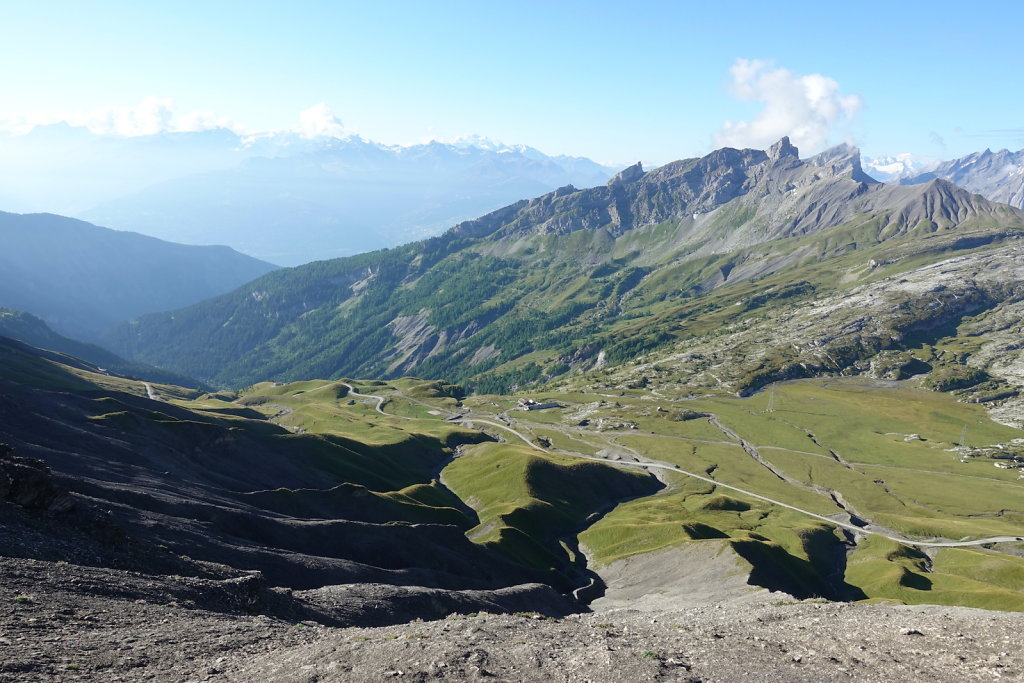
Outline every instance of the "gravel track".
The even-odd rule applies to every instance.
[[[605,458],[559,449],[558,453],[589,460],[620,466],[638,468],[647,470],[652,469],[668,470],[761,500],[829,523],[859,534],[877,535],[903,544],[920,547],[961,547],[980,546],[994,543],[1022,541],[1021,537],[1007,536],[997,536],[965,541],[935,540],[931,541],[916,540],[888,532],[876,530],[836,520],[828,516],[818,514],[762,495],[746,489],[723,483],[715,479],[681,469],[679,466],[659,461],[647,460],[643,462],[611,461]],[[522,433],[506,425],[493,421],[473,417],[461,416],[459,422],[469,425],[475,423],[484,424],[510,432],[534,449],[543,452],[548,452],[534,443]],[[715,424],[728,435],[734,434],[719,424]]]

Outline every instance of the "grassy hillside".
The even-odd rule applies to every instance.
[[[996,468],[1024,432],[990,421],[982,405],[961,403],[911,383],[849,379],[792,381],[744,399],[724,395],[685,399],[641,390],[611,394],[546,392],[538,398],[556,398],[562,407],[534,413],[509,410],[514,403],[481,396],[467,401],[472,411],[506,415],[516,432],[548,440],[554,453],[581,455],[636,468],[660,462],[666,489],[621,504],[577,536],[596,571],[627,558],[709,539],[725,539],[753,567],[750,582],[804,597],[818,595],[836,599],[893,599],[911,603],[957,604],[1018,610],[1024,541],[1024,515],[1021,470]],[[1008,537],[1006,541],[958,548],[912,544],[989,538]],[[850,528],[836,527],[829,520],[846,522]],[[966,424],[967,443],[960,446]]]
[[[471,539],[528,565],[541,569],[566,569],[578,564],[575,535],[619,500],[648,495],[662,487],[657,481],[638,472],[618,470],[599,463],[583,461],[555,454],[540,453],[521,445],[487,444],[475,448],[446,467],[443,473],[444,481],[479,514],[479,524],[467,533]]]

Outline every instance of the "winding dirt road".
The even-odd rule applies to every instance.
[[[389,415],[382,410],[382,405],[387,399],[386,397],[378,395],[372,395],[359,393],[352,385],[342,382],[341,384],[349,389],[349,395],[356,397],[373,399],[377,401],[375,408],[377,412],[383,415]],[[403,417],[405,416],[390,415],[393,417]]]
[[[162,400],[158,394],[154,391],[151,385],[147,382],[142,382],[147,394],[147,397],[151,400]]]
[[[893,534],[875,530],[836,520],[733,485],[726,484],[706,476],[683,470],[679,466],[659,461],[633,462],[615,460],[568,451],[560,450],[560,453],[588,460],[622,466],[643,469],[661,469],[675,472],[751,497],[818,519],[858,534],[875,535],[907,545],[922,547],[962,547],[979,546],[993,543],[1022,541],[1022,537],[1008,536],[999,536],[967,541],[920,541]],[[533,449],[543,452],[548,452],[537,445],[521,432],[499,422],[467,416],[462,416],[457,421],[468,426],[472,424],[485,424],[512,433]],[[725,433],[732,435],[731,430],[723,429]]]

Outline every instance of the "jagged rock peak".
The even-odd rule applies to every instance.
[[[642,177],[645,173],[643,168],[641,162],[637,163],[622,170],[607,182],[609,186],[631,183]]]
[[[807,161],[815,165],[822,166],[832,162],[848,160],[854,158],[859,158],[860,154],[860,149],[845,142],[827,149],[808,159]]]
[[[858,182],[877,183],[878,181],[865,173],[862,168],[859,148],[847,143],[841,143],[807,159],[807,163],[829,170],[835,176],[847,175]]]
[[[788,136],[784,136],[776,143],[769,148],[766,152],[770,161],[775,162],[784,157],[788,157],[799,158],[798,149],[790,143]]]

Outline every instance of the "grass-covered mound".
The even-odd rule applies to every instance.
[[[575,563],[575,535],[622,500],[650,495],[662,486],[652,476],[557,454],[542,454],[525,446],[501,444],[482,444],[448,465],[442,474],[446,484],[479,514],[479,523],[468,535],[477,542],[497,549],[520,562],[541,569],[566,569]]]

